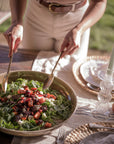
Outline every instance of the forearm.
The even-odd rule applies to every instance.
[[[78,30],[82,33],[89,28],[95,24],[103,15],[106,8],[106,6],[107,0],[91,0],[90,3],[90,4],[81,21],[75,28],[77,29],[75,30]]]
[[[23,18],[26,7],[27,0],[10,0],[11,14],[12,23],[17,24],[22,24],[23,22]]]

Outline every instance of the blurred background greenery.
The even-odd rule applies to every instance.
[[[107,7],[105,13],[101,19],[91,28],[90,40],[89,45],[89,49],[93,49],[98,50],[110,52],[112,48],[113,46],[114,48],[114,0],[108,0],[107,5]],[[9,26],[11,22],[11,19],[8,19],[8,20],[4,22],[4,23],[0,25],[0,32],[2,32],[6,31],[6,30]]]
[[[89,48],[99,50],[106,51],[110,52],[108,51],[111,51],[112,47],[114,47],[114,0],[107,0],[107,7],[105,13],[101,19],[91,28],[91,32],[90,39]]]

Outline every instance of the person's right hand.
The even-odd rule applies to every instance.
[[[67,33],[65,37],[61,46],[60,52],[61,51],[62,52],[63,51],[62,55],[61,56],[62,59],[65,55],[70,55],[74,53],[74,51],[76,51],[79,47],[80,49],[80,45],[81,37],[82,33],[81,30],[76,30],[78,29],[74,28],[72,30]]]
[[[22,40],[23,36],[23,26],[19,24],[15,25],[16,24],[12,24],[8,29],[5,33],[4,31],[4,35],[8,43],[10,49],[9,53],[9,57],[10,56],[17,51],[17,49]]]

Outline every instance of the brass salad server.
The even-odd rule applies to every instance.
[[[43,87],[43,89],[47,89],[49,86],[50,88],[50,86],[52,83],[54,79],[54,71],[62,55],[64,51],[62,51],[59,56],[58,60],[57,60],[55,65],[53,69],[52,70],[51,74],[49,74],[47,78],[44,82]]]
[[[2,84],[2,89],[4,92],[5,93],[6,93],[8,81],[8,78],[9,74],[12,61],[13,57],[13,53],[10,57],[10,59],[7,71],[6,75],[3,77]]]

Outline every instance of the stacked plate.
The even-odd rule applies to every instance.
[[[100,82],[101,80],[99,76],[100,72],[104,72],[106,71],[108,64],[108,62],[103,60],[98,60],[92,59],[88,61],[85,61],[87,62],[81,64],[80,69],[80,73],[84,80],[89,83],[97,87],[99,87]],[[104,73],[102,74],[105,75]]]
[[[100,86],[101,76],[101,74],[103,78],[104,77],[106,73],[107,67],[108,67],[109,57],[107,56],[90,56],[85,59],[79,60],[73,64],[73,69],[72,69],[75,80],[85,89],[90,92],[94,94],[98,94]]]

